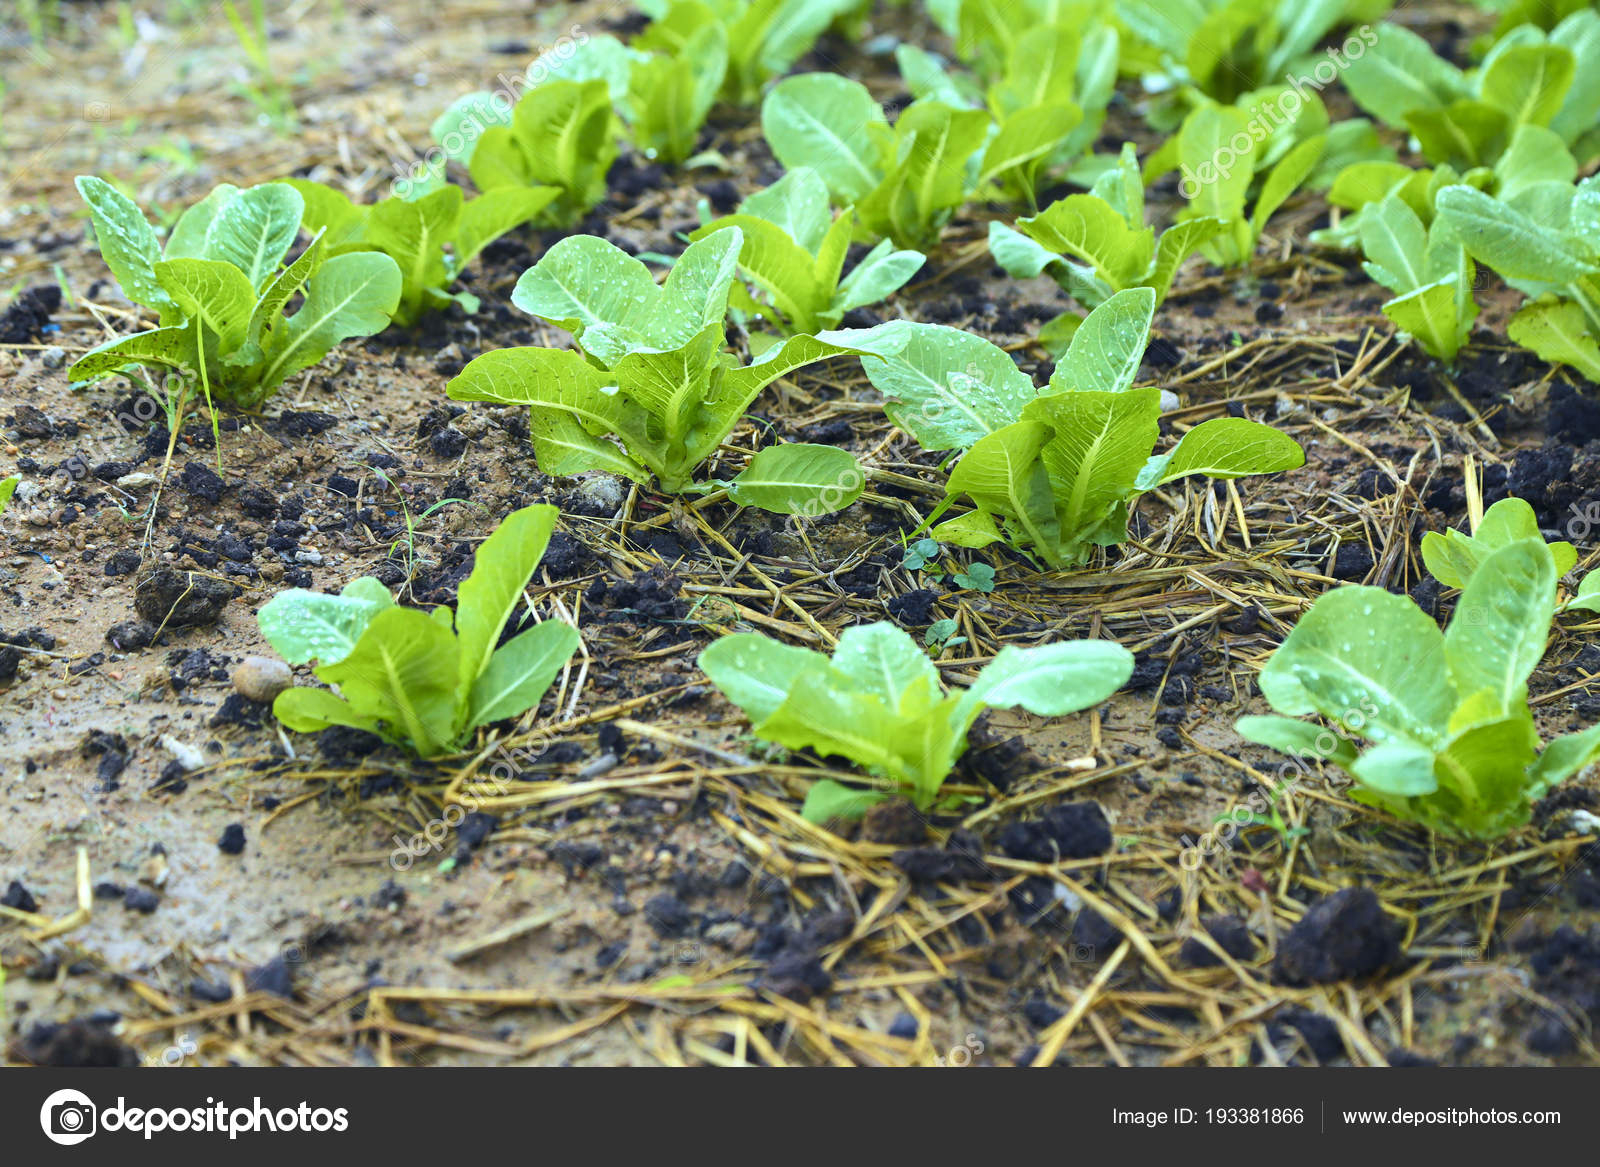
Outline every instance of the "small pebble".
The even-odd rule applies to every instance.
[[[255,655],[243,659],[233,672],[232,681],[235,691],[250,700],[262,703],[271,703],[278,694],[290,687],[292,683],[292,672],[288,665],[277,659]]]
[[[246,840],[243,824],[234,823],[227,825],[218,841],[218,847],[223,853],[231,855],[240,855],[245,848]]]
[[[577,488],[577,492],[587,504],[599,511],[607,511],[614,512],[620,509],[626,499],[626,491],[622,481],[612,475],[596,474],[582,480]]]

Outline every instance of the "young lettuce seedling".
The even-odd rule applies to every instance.
[[[1233,103],[1241,94],[1299,70],[1308,71],[1314,62],[1303,61],[1334,29],[1377,18],[1393,1],[1381,0],[1376,5],[1340,0],[1199,0],[1195,3],[1175,4],[1167,0],[1116,0],[1115,11],[1134,36],[1125,55],[1124,70],[1162,78],[1181,92],[1187,86],[1212,100]]]
[[[581,351],[534,347],[503,349],[476,358],[446,388],[451,398],[531,406],[530,432],[541,471],[561,477],[600,469],[645,484],[653,474],[662,490],[675,494],[725,488],[735,503],[787,514],[814,515],[843,508],[860,495],[865,478],[852,455],[836,447],[796,443],[767,447],[732,481],[695,483],[694,472],[723,443],[763,387],[800,367],[835,355],[861,355],[855,350],[808,335],[792,336],[746,367],[725,351],[725,316],[744,236],[733,226],[689,245],[660,287],[644,264],[606,241],[592,236],[571,236],[554,245],[520,280],[511,298],[518,308],[570,330]]]
[[[925,811],[935,805],[941,786],[965,749],[968,730],[985,708],[1020,708],[1044,716],[1058,716],[1095,706],[1120,688],[1132,674],[1133,656],[1119,645],[1102,640],[1065,641],[1028,648],[1006,647],[979,673],[971,688],[947,692],[932,661],[908,634],[886,621],[845,629],[831,657],[750,632],[722,637],[701,653],[698,664],[729,700],[746,712],[756,737],[795,750],[813,747],[818,754],[846,756],[882,780],[877,788],[854,787],[829,779],[812,784],[801,812],[812,823],[859,816],[871,806],[899,793]]]
[[[1338,225],[1313,231],[1308,238],[1316,246],[1344,250],[1359,249],[1361,226],[1372,209],[1391,196],[1401,199],[1426,229],[1434,223],[1438,193],[1447,186],[1467,185],[1496,196],[1517,209],[1536,214],[1541,206],[1567,199],[1578,172],[1578,165],[1558,135],[1544,127],[1523,124],[1514,132],[1511,144],[1492,167],[1477,167],[1463,173],[1446,163],[1434,168],[1413,169],[1395,161],[1362,161],[1348,165],[1337,175],[1326,195],[1330,204],[1350,212]]]
[[[1509,0],[1504,4],[1496,4],[1499,18],[1487,41],[1491,46],[1512,30],[1524,24],[1532,25],[1547,32],[1551,31],[1562,21],[1574,13],[1591,7],[1590,0]],[[1476,56],[1482,42],[1473,42],[1472,50]]]
[[[1258,141],[1251,131],[1254,120],[1243,108],[1206,103],[1190,112],[1159,160],[1153,160],[1147,174],[1174,160],[1184,177],[1179,190],[1189,202],[1179,222],[1216,219],[1223,227],[1202,241],[1200,249],[1213,263],[1233,267],[1248,264],[1269,219],[1317,168],[1328,145],[1328,133],[1318,133],[1296,143],[1272,164],[1267,140]],[[1257,169],[1266,171],[1257,189]],[[1240,153],[1238,143],[1247,142],[1249,147]]]
[[[1574,595],[1567,601],[1562,610],[1582,610],[1600,613],[1600,570],[1588,572],[1580,582]]]
[[[1342,82],[1357,105],[1387,124],[1410,131],[1431,163],[1448,163],[1460,170],[1491,165],[1509,145],[1519,125],[1549,126],[1583,163],[1600,154],[1600,85],[1593,81],[1600,63],[1600,14],[1588,9],[1571,15],[1547,34],[1530,24],[1514,29],[1495,44],[1477,69],[1465,72],[1435,54],[1424,38],[1397,24],[1377,25],[1373,45],[1343,71]]]
[[[1542,208],[1570,204],[1577,165],[1558,135],[1544,127],[1525,124],[1516,129],[1511,143],[1491,168],[1479,167],[1460,175],[1450,164],[1419,171],[1389,162],[1357,163],[1340,174],[1329,191],[1329,201],[1353,212],[1337,227],[1312,233],[1312,241],[1320,246],[1361,248],[1368,274],[1398,295],[1383,305],[1384,314],[1435,358],[1453,364],[1479,311],[1472,292],[1477,268],[1451,223],[1436,214],[1440,191],[1462,185],[1495,194],[1511,208],[1542,218]]]
[[[102,344],[79,359],[68,371],[74,380],[86,381],[139,365],[196,375],[207,398],[248,409],[262,404],[286,378],[317,363],[342,340],[375,334],[387,327],[399,301],[403,281],[393,258],[373,251],[333,255],[318,237],[290,265],[283,264],[302,222],[303,200],[294,187],[274,182],[243,190],[222,184],[178,218],[163,249],[140,209],[101,178],[78,177],[77,186],[90,209],[103,259],[130,300],[158,312],[161,326]],[[304,300],[288,317],[283,310],[298,293]]]
[[[1004,541],[1054,569],[1082,565],[1095,548],[1125,541],[1129,503],[1140,494],[1180,478],[1198,474],[1227,479],[1302,466],[1305,454],[1294,440],[1262,423],[1227,416],[1193,426],[1168,453],[1151,455],[1159,438],[1160,390],[1131,387],[1143,358],[1156,299],[1152,288],[1118,292],[1090,313],[1075,333],[1046,390],[1039,392],[1006,352],[975,336],[941,326],[894,321],[869,330],[828,333],[824,337],[880,355],[881,362],[862,362],[869,379],[885,395],[887,416],[929,450],[966,449],[946,484],[946,497],[927,521],[932,522],[965,497],[975,509],[933,527],[932,537],[970,549]]]
[[[1544,541],[1532,506],[1521,498],[1505,498],[1491,505],[1483,514],[1471,535],[1452,529],[1443,533],[1429,532],[1423,536],[1421,551],[1426,569],[1445,587],[1465,588],[1480,565],[1494,552],[1512,543],[1530,540]],[[1555,578],[1559,580],[1576,566],[1577,552],[1571,543],[1561,541],[1548,544]]]
[[[11,498],[20,482],[20,475],[12,475],[0,480],[0,513],[3,513],[9,504]]]
[[[700,132],[728,74],[730,57],[728,31],[709,6],[699,0],[679,0],[635,39],[624,116],[630,123],[634,143],[648,156],[669,163],[681,163],[692,155]]]
[[[989,111],[993,125],[979,165],[979,182],[996,181],[1006,197],[1034,207],[1037,188],[1048,170],[1071,163],[1098,138],[1116,80],[1119,39],[1114,27],[1095,23],[1086,34],[1070,23],[1046,22],[1012,30],[994,46],[1001,62],[982,96],[946,73],[938,59],[924,50],[903,43],[895,53],[908,87],[916,98],[941,102],[953,108],[980,107]]]
[[[721,96],[741,106],[755,103],[769,79],[786,74],[801,57],[808,53],[831,24],[862,6],[861,0],[650,0],[639,7],[658,22],[645,30],[644,37],[649,38],[660,23],[702,26],[711,21],[722,31],[729,59]]]
[[[479,727],[519,715],[536,706],[578,646],[579,631],[564,622],[547,619],[496,647],[506,626],[522,605],[523,591],[545,552],[559,512],[554,506],[534,505],[512,512],[479,547],[472,573],[461,585],[456,611],[442,606],[428,613],[395,605],[387,589],[372,577],[355,580],[336,596],[295,589],[278,594],[257,613],[263,636],[292,665],[316,661],[315,675],[339,691],[297,686],[280,693],[273,706],[277,718],[295,732],[313,732],[340,725],[366,730],[430,758],[465,746]]]
[[[392,196],[369,206],[355,204],[341,192],[323,184],[301,179],[285,179],[304,199],[302,226],[309,233],[320,234],[330,256],[359,251],[381,252],[397,262],[403,285],[393,322],[409,328],[426,311],[443,309],[455,301],[470,313],[478,310],[478,298],[465,290],[452,294],[449,288],[483,248],[508,231],[533,218],[560,193],[554,187],[506,187],[467,201],[459,187],[445,186],[412,200]]]
[[[819,175],[807,166],[787,172],[778,182],[742,201],[736,213],[706,224],[689,237],[695,242],[721,230],[737,227],[744,234],[738,262],[743,273],[765,295],[766,303],[758,302],[741,288],[734,289],[734,304],[787,330],[806,334],[838,326],[847,311],[883,300],[904,285],[926,262],[920,251],[894,251],[890,240],[883,240],[864,256],[842,280],[841,276],[856,217],[849,207],[836,218],[831,214],[827,187]]]
[[[1549,362],[1569,364],[1591,380],[1600,381],[1600,176],[1593,176],[1573,186],[1540,185],[1539,194],[1520,208],[1466,185],[1447,186],[1437,194],[1438,217],[1477,261],[1486,265],[1531,300],[1514,315],[1506,329],[1511,339]]]
[[[448,157],[465,165],[476,187],[485,194],[504,189],[554,187],[559,194],[544,207],[538,221],[545,226],[568,227],[577,223],[606,196],[606,177],[618,154],[618,121],[612,105],[626,98],[628,58],[600,49],[607,41],[597,37],[588,42],[589,53],[560,64],[559,78],[543,80],[549,67],[536,61],[528,71],[541,79],[507,110],[504,96],[476,91],[456,100],[434,123],[431,132]],[[422,184],[442,182],[442,172],[435,171]],[[608,41],[625,55],[626,50],[611,37]],[[586,72],[606,74],[577,79]]]
[[[1241,151],[1241,138],[1227,137],[1206,154],[1204,141],[1185,158],[1179,133],[1170,134],[1145,160],[1144,177],[1147,185],[1166,172],[1180,170],[1180,192],[1189,199],[1195,187],[1210,185],[1246,167],[1254,173],[1249,185],[1251,195],[1258,193],[1264,180],[1294,149],[1315,138],[1323,138],[1323,149],[1305,177],[1294,185],[1325,191],[1340,173],[1357,162],[1396,162],[1398,149],[1384,141],[1371,121],[1363,117],[1333,121],[1317,91],[1300,84],[1279,83],[1247,92],[1230,105],[1202,102],[1186,113],[1183,122],[1200,109],[1214,104],[1243,117],[1243,131],[1252,143]],[[1239,132],[1236,118],[1233,126],[1227,127],[1230,134]]]
[[[926,5],[928,14],[951,39],[957,57],[970,65],[987,84],[1001,81],[1018,58],[1029,54],[1020,47],[1040,30],[1073,32],[1081,39],[1068,56],[1078,60],[1081,79],[1109,67],[1115,69],[1120,46],[1119,29],[1104,6],[1096,4],[1063,4],[1058,0],[1018,0],[1000,5],[990,0],[937,0]],[[1033,39],[1036,46],[1046,43]]]
[[[1484,557],[1469,577],[1445,632],[1409,598],[1369,586],[1343,586],[1318,598],[1259,674],[1260,689],[1278,715],[1240,718],[1236,730],[1246,739],[1304,759],[1332,761],[1356,778],[1355,800],[1447,834],[1483,839],[1498,839],[1530,821],[1532,802],[1600,757],[1600,726],[1557,738],[1543,748],[1528,705],[1527,679],[1544,654],[1556,601],[1556,565],[1544,540],[1533,537],[1501,546]],[[1326,717],[1332,728],[1294,719],[1311,715]],[[1373,743],[1364,753],[1349,734]]]
[[[788,169],[811,167],[823,179],[836,206],[853,206],[867,234],[890,238],[897,247],[927,252],[937,245],[941,230],[963,204],[979,177],[969,163],[988,137],[990,118],[982,110],[954,108],[939,101],[919,100],[902,112],[893,129],[863,84],[836,74],[812,73],[788,77],[769,92],[762,106],[762,129],[777,158]]]
[[[1365,210],[1358,236],[1366,259],[1362,266],[1369,276],[1397,295],[1382,305],[1382,311],[1403,332],[1415,339],[1429,355],[1452,366],[1479,312],[1473,293],[1476,268],[1458,239],[1436,219],[1429,229],[1400,197],[1392,195]]]
[[[1158,242],[1153,229],[1144,225],[1144,187],[1132,143],[1125,143],[1116,166],[1105,171],[1087,194],[1068,195],[1034,216],[1018,220],[1016,230],[991,220],[988,246],[996,262],[1014,278],[1031,278],[1047,272],[1074,298],[1090,310],[1118,292],[1137,287],[1151,288],[1159,309],[1181,264],[1223,228],[1222,220],[1205,215],[1180,222],[1162,233]],[[1054,356],[1059,356],[1083,317],[1067,312],[1041,328],[1040,341]]]

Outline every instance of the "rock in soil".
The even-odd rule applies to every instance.
[[[292,999],[294,987],[294,971],[286,957],[282,953],[250,971],[245,981],[249,992],[267,992],[286,999]]]
[[[51,321],[51,315],[60,309],[62,297],[60,285],[49,284],[28,288],[20,292],[0,317],[0,344],[26,344],[36,339]]]
[[[689,930],[693,922],[693,913],[678,897],[669,893],[664,893],[649,900],[644,906],[646,919],[659,936],[666,938],[681,937]]]
[[[33,913],[38,911],[38,904],[36,899],[20,881],[14,879],[10,882],[4,895],[0,897],[0,905],[9,908],[22,912]]]
[[[913,845],[923,842],[927,838],[926,818],[910,801],[902,798],[881,803],[869,808],[863,820],[863,836],[873,843],[897,845]]]
[[[1236,916],[1212,916],[1201,921],[1205,930],[1223,951],[1236,960],[1247,962],[1255,957],[1256,941],[1244,920]],[[1179,958],[1192,967],[1215,967],[1224,963],[1213,951],[1191,936],[1182,944]]]
[[[984,861],[981,841],[970,830],[957,829],[951,833],[944,847],[919,847],[896,851],[890,860],[913,880],[931,882],[993,879],[996,873]]]
[[[160,906],[160,897],[147,889],[136,887],[130,887],[125,890],[123,898],[124,906],[129,910],[145,914],[153,913]]]
[[[1049,810],[1038,821],[1009,823],[999,837],[1000,848],[1010,857],[1039,863],[1053,863],[1061,860],[1090,858],[1108,851],[1113,841],[1110,825],[1098,804],[1092,801],[1068,802]]]
[[[137,1053],[112,1034],[107,1027],[76,1019],[63,1023],[36,1023],[26,1036],[13,1042],[8,1049],[8,1057],[23,1064],[64,1068],[131,1068],[140,1064]]]
[[[278,694],[292,685],[292,672],[288,665],[280,660],[253,654],[243,659],[233,672],[232,681],[234,689],[245,698],[264,704],[272,702]]]
[[[149,624],[168,628],[201,627],[215,623],[229,600],[239,593],[236,586],[210,576],[163,567],[142,578],[136,589],[135,607],[140,617]]]
[[[761,987],[778,995],[803,1004],[819,993],[824,993],[833,985],[832,977],[823,966],[817,954],[800,949],[784,949],[770,964],[759,982]]]
[[[1278,976],[1289,984],[1327,983],[1370,975],[1394,963],[1399,957],[1399,926],[1385,915],[1376,894],[1368,888],[1347,888],[1317,902],[1282,940],[1275,959]]]

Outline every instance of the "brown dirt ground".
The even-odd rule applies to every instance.
[[[832,1064],[1097,1063],[1592,1063],[1600,997],[1600,910],[1590,776],[1541,807],[1533,828],[1495,847],[1455,845],[1356,808],[1330,772],[1297,785],[1279,804],[1296,836],[1248,830],[1191,872],[1180,855],[1276,769],[1230,730],[1255,699],[1254,672],[1311,599],[1341,579],[1416,587],[1420,532],[1464,522],[1463,459],[1485,468],[1486,493],[1523,492],[1555,526],[1600,498],[1591,421],[1549,370],[1505,348],[1501,326],[1514,298],[1485,278],[1484,342],[1452,385],[1391,337],[1373,284],[1303,244],[1328,209],[1307,196],[1278,218],[1248,280],[1191,266],[1157,321],[1176,358],[1144,374],[1182,397],[1174,428],[1235,408],[1277,422],[1306,446],[1305,470],[1226,488],[1192,484],[1142,501],[1138,536],[1117,558],[1062,576],[1001,557],[992,595],[935,586],[900,566],[899,539],[937,494],[936,459],[894,441],[870,385],[843,363],[802,372],[757,404],[781,434],[846,442],[878,472],[860,508],[795,532],[715,501],[691,510],[636,491],[609,508],[601,492],[539,475],[515,409],[439,413],[446,379],[477,352],[555,335],[506,306],[510,287],[542,246],[534,235],[496,245],[471,279],[485,310],[343,350],[222,433],[220,501],[185,466],[217,467],[208,425],[190,420],[163,486],[115,487],[120,473],[162,474],[166,436],[116,424],[126,384],[70,391],[63,362],[135,320],[88,241],[72,175],[117,174],[169,215],[223,180],[244,185],[307,169],[376,191],[451,97],[525,61],[571,24],[608,28],[620,5],[345,4],[272,6],[302,125],[293,138],[256,123],[224,26],[174,21],[127,45],[108,6],[65,4],[66,30],[41,49],[0,25],[5,198],[0,207],[0,289],[64,285],[58,332],[0,348],[5,463],[36,483],[4,517],[0,632],[44,629],[0,698],[0,872],[38,900],[0,917],[9,1061],[320,1065],[361,1063]],[[957,777],[975,809],[933,824],[932,842],[965,825],[984,843],[983,878],[913,881],[890,858],[903,845],[834,835],[798,820],[799,798],[821,763],[765,755],[692,667],[695,653],[721,630],[753,626],[812,646],[887,611],[919,633],[933,617],[956,617],[968,641],[940,660],[952,680],[966,677],[1005,642],[1106,634],[1140,653],[1142,680],[1104,710],[1051,722],[998,714]],[[432,766],[356,743],[285,736],[259,708],[229,700],[231,666],[263,648],[252,610],[296,577],[326,591],[380,569],[423,604],[449,601],[475,542],[509,509],[535,500],[562,503],[566,533],[530,596],[581,621],[586,646],[543,709],[501,735],[502,749],[538,749],[513,781],[486,793],[489,752]],[[751,191],[776,175],[750,111],[718,110],[712,139],[733,166],[674,176],[624,157],[594,229],[633,249],[675,251],[701,197]],[[1029,333],[1067,305],[1051,283],[997,279],[978,207],[889,311],[976,329],[1039,366]],[[1318,897],[1351,885],[1375,889],[1404,955],[1376,977],[1296,989],[1274,979],[1271,955]],[[239,585],[214,626],[169,630],[142,649],[106,633],[132,619],[136,574],[106,573],[117,551]],[[1117,837],[1108,855],[1047,865],[1006,858],[995,842],[1003,826],[1076,798],[1099,802]],[[1565,617],[1533,687],[1547,733],[1580,727],[1600,712],[1591,626]],[[474,849],[448,835],[403,871],[390,854],[464,796],[498,821]],[[1235,917],[1253,940],[1209,968],[1194,961],[1204,918]],[[885,64],[826,41],[814,60],[895,90]],[[67,484],[49,473],[73,458],[104,473]],[[203,768],[179,774],[166,740],[202,754]],[[244,826],[241,856],[216,846],[228,824]],[[124,906],[128,889],[156,898],[149,914]],[[1111,129],[1149,140],[1126,109]],[[216,549],[247,543],[247,563]]]

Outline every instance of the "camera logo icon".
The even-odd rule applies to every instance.
[[[46,1137],[58,1145],[75,1145],[93,1136],[97,1129],[97,1107],[84,1093],[72,1089],[63,1089],[54,1092],[45,1099],[40,1112],[41,1126]]]

